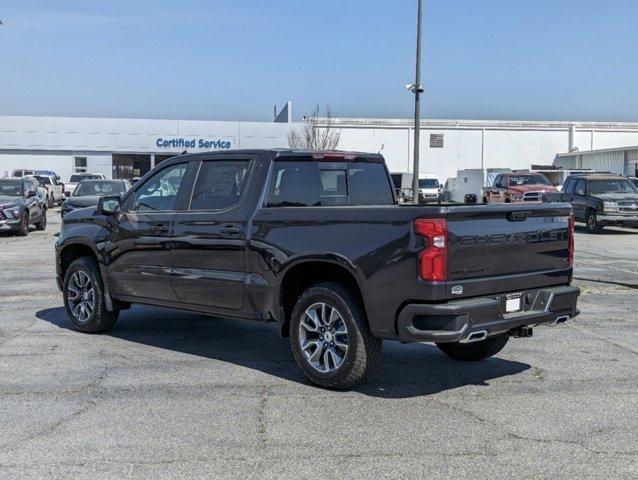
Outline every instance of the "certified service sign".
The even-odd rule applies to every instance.
[[[158,137],[155,142],[155,146],[159,148],[174,149],[195,149],[218,150],[230,149],[233,143],[229,140],[223,139],[190,138],[178,137],[168,138]]]

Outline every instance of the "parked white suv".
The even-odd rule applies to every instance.
[[[65,193],[66,197],[70,197],[79,183],[84,180],[103,180],[107,178],[101,173],[92,173],[87,172],[83,173],[75,173],[70,175],[69,181],[65,183]]]

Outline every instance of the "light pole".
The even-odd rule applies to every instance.
[[[417,25],[416,65],[415,84],[406,85],[406,89],[414,93],[415,97],[414,126],[414,153],[413,176],[413,203],[419,204],[419,159],[420,119],[420,94],[424,91],[420,81],[421,38],[422,12],[422,0],[417,0],[418,4]]]

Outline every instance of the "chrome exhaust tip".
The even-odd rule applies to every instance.
[[[478,331],[475,331],[470,333],[468,337],[464,339],[459,341],[459,343],[471,343],[481,341],[486,339],[488,334],[488,330],[482,330]]]
[[[565,323],[570,317],[568,316],[570,315],[561,315],[563,316],[559,316],[554,320],[553,325],[557,325]]]

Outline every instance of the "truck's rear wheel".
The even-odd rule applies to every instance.
[[[488,358],[498,353],[504,348],[510,338],[504,334],[500,334],[478,342],[468,343],[461,343],[457,342],[449,343],[436,343],[437,347],[444,353],[454,359],[464,361],[474,361]]]
[[[315,384],[328,388],[348,388],[361,382],[373,372],[381,353],[382,341],[372,336],[362,309],[356,297],[343,285],[336,283],[323,283],[307,289],[298,299],[293,309],[290,321],[290,336],[293,353],[297,363],[307,378]]]
[[[104,297],[105,293],[103,287],[102,280],[97,265],[90,257],[80,257],[73,261],[66,271],[63,286],[63,296],[66,311],[74,328],[79,331],[86,333],[101,333],[110,330],[115,324],[119,315],[119,311],[108,311],[105,306]]]

